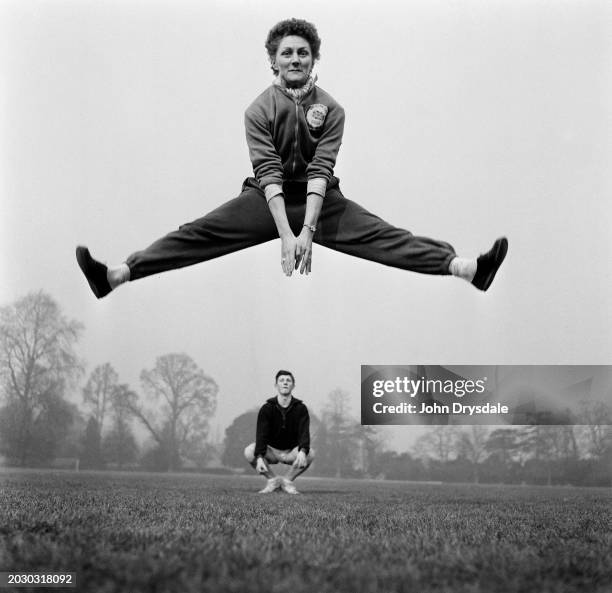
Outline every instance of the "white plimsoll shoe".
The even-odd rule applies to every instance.
[[[267,485],[261,490],[258,492],[261,493],[266,494],[271,493],[278,489],[281,486],[279,478],[274,477],[276,478],[269,478],[267,482]]]
[[[281,483],[281,487],[283,491],[289,494],[299,494],[299,493],[292,481],[288,480],[287,478],[283,478],[282,482]]]

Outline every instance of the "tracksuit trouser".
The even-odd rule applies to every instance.
[[[166,271],[176,269],[212,259],[278,238],[277,229],[263,192],[255,178],[246,178],[240,195],[215,209],[203,217],[186,224],[156,241],[144,250],[133,253],[126,261],[130,271],[130,281]],[[328,186],[312,242],[347,254],[393,267],[425,274],[449,275],[449,265],[455,254],[453,247],[447,243],[415,235],[406,230],[394,227],[341,194],[338,179],[333,177]],[[303,226],[306,202],[306,182],[285,182],[283,186],[287,216],[292,230],[297,237]]]

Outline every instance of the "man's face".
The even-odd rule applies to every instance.
[[[294,383],[292,377],[288,375],[280,375],[276,382],[276,386],[277,390],[280,395],[287,396],[291,394],[294,387]]]

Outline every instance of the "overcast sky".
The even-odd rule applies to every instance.
[[[220,386],[218,410],[213,423],[222,430],[234,417],[271,396],[277,368],[294,370],[297,394],[318,414],[327,394],[338,386],[350,392],[354,416],[359,416],[360,364],[612,364],[612,250],[609,232],[612,224],[612,6],[604,1],[329,2],[312,0],[298,5],[272,1],[163,2],[159,1],[0,1],[0,304],[7,304],[33,290],[44,289],[57,300],[66,314],[86,324],[79,348],[89,368],[110,361],[124,381],[139,389],[139,372],[167,352],[187,352]],[[314,247],[312,276],[285,278],[281,273],[278,241],[190,268],[134,282],[97,302],[73,259],[76,244],[86,244],[99,259],[115,264],[167,232],[238,195],[243,179],[252,174],[243,131],[243,111],[272,81],[263,44],[270,26],[292,15],[315,23],[323,40],[317,82],[346,109],[346,130],[336,170],[344,194],[397,226],[451,242],[460,254],[473,256],[488,249],[496,237],[506,233],[511,243],[508,258],[489,292],[483,294],[456,278],[419,276]],[[388,430],[390,446],[405,447],[419,430],[406,426]]]

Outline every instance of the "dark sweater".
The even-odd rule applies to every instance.
[[[265,456],[267,445],[282,450],[289,450],[297,446],[307,454],[310,448],[309,415],[306,405],[300,400],[293,396],[288,408],[283,408],[279,405],[276,397],[272,397],[260,408],[257,420],[255,458]]]

